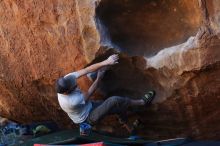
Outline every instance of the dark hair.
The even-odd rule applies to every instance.
[[[57,80],[56,85],[56,89],[57,93],[62,93],[60,94],[65,93],[69,93],[73,91],[76,87],[76,78],[73,76],[69,76],[65,77],[61,77]]]

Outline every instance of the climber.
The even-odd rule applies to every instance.
[[[101,62],[91,65],[81,70],[74,72],[68,74],[63,77],[61,77],[57,80],[56,87],[57,92],[58,96],[58,101],[61,107],[68,115],[74,123],[79,124],[85,122],[93,125],[100,121],[104,116],[111,114],[116,114],[120,115],[130,106],[141,106],[150,104],[156,92],[152,91],[148,92],[142,99],[135,100],[124,97],[117,96],[113,96],[108,98],[104,101],[95,101],[90,99],[90,98],[96,89],[106,70],[108,66],[114,65],[118,63],[119,55],[115,54],[109,57],[105,60]],[[82,93],[77,85],[76,80],[82,76],[96,71],[98,72],[96,79],[86,93]]]

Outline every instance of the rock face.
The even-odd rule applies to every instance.
[[[130,122],[138,116],[142,121],[139,131],[141,135],[152,139],[171,138],[179,136],[190,136],[201,139],[219,139],[220,103],[220,82],[219,78],[220,70],[220,2],[213,0],[203,0],[163,1],[150,1],[140,0],[136,1],[126,0],[111,0],[91,1],[87,0],[63,1],[25,1],[5,0],[0,2],[0,90],[0,115],[22,123],[27,123],[35,121],[52,120],[58,123],[64,128],[73,125],[66,115],[59,108],[54,87],[55,80],[60,76],[83,67],[96,56],[92,63],[102,60],[116,51],[102,47],[98,50],[100,43],[115,47],[120,53],[119,64],[114,66],[105,74],[100,90],[106,98],[113,95],[119,95],[134,98],[138,98],[151,89],[156,90],[157,95],[153,105],[149,108],[130,113]],[[104,120],[101,125],[108,125],[110,120],[112,124],[110,131],[114,133],[124,134],[123,128],[119,126],[113,116]],[[81,89],[86,90],[91,83],[86,78],[82,78],[79,82]],[[116,133],[115,129],[119,129]]]
[[[83,31],[85,27],[83,26],[79,12],[77,1],[67,1],[63,2],[53,1],[13,1],[7,0],[0,2],[0,56],[1,65],[0,66],[0,87],[1,91],[0,96],[0,111],[1,115],[23,123],[34,121],[50,120],[61,121],[62,125],[68,119],[58,107],[56,95],[54,89],[54,83],[57,77],[82,67],[86,64],[86,58],[87,51],[84,50],[85,47]],[[89,84],[85,81],[81,81],[85,88]]]

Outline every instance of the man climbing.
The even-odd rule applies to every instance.
[[[74,123],[79,124],[85,122],[89,123],[89,124],[93,125],[100,121],[104,116],[111,114],[115,114],[122,115],[127,108],[131,106],[141,106],[150,104],[156,92],[152,91],[148,92],[142,99],[134,100],[125,97],[115,96],[110,97],[104,101],[100,102],[95,102],[97,101],[90,100],[90,98],[96,89],[99,83],[102,78],[107,67],[118,63],[119,55],[115,54],[109,57],[105,60],[87,67],[81,70],[74,72],[68,74],[63,77],[61,77],[57,80],[56,87],[58,95],[58,100],[61,107],[68,115]],[[76,79],[91,72],[95,72],[98,71],[96,80],[93,83],[89,89],[87,93],[82,93],[76,83]]]

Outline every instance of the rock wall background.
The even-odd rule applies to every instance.
[[[83,28],[78,6],[77,1],[57,1],[53,0],[41,1],[23,1],[5,0],[0,2],[0,57],[1,63],[0,67],[1,79],[0,85],[1,89],[0,96],[0,111],[1,115],[16,121],[24,123],[35,121],[50,120],[61,121],[62,124],[69,119],[60,110],[57,104],[57,100],[54,88],[54,81],[60,76],[83,67],[86,63],[86,52],[84,49],[84,45]],[[81,81],[85,88],[87,87],[87,81]]]
[[[66,1],[49,0],[43,1],[27,0],[29,1],[18,0],[1,0],[0,5],[0,95],[0,115],[22,123],[29,123],[35,121],[52,120],[56,122],[63,128],[70,128],[73,124],[59,107],[57,101],[54,85],[56,79],[61,76],[69,72],[83,67],[97,56],[93,63],[100,59],[103,59],[115,51],[99,48],[100,37],[95,22],[95,8],[108,1],[82,0]],[[153,106],[135,112],[130,114],[130,122],[137,117],[142,119],[142,124],[139,130],[140,134],[146,137],[153,139],[172,138],[178,136],[190,136],[201,139],[220,139],[219,113],[220,83],[219,77],[220,45],[220,2],[216,0],[200,0],[196,1],[184,0],[182,4],[187,7],[193,3],[197,15],[193,15],[199,22],[192,26],[194,30],[189,32],[189,39],[185,42],[181,40],[181,44],[175,44],[175,41],[167,44],[158,50],[156,55],[150,57],[140,56],[128,56],[125,51],[120,53],[120,57],[119,64],[111,68],[105,75],[100,91],[107,97],[113,95],[120,95],[135,98],[142,96],[148,89],[154,89],[158,92]],[[107,128],[108,131],[116,133],[115,129],[119,129],[116,134],[124,134],[125,132],[116,121],[115,117],[109,117],[104,120],[99,128]],[[91,83],[87,78],[82,78],[79,82],[80,86],[83,90],[87,89]],[[188,10],[187,20],[191,20],[191,10]],[[150,41],[144,37],[140,37],[140,40]],[[125,27],[128,32],[134,28]],[[157,16],[154,21],[164,18]],[[163,7],[163,2],[156,1]],[[134,31],[134,37],[139,32]],[[108,125],[110,120],[113,125]],[[120,24],[120,18],[116,24]],[[124,4],[129,5],[128,1]],[[140,12],[144,12],[143,8]],[[201,28],[196,31],[196,28]]]

